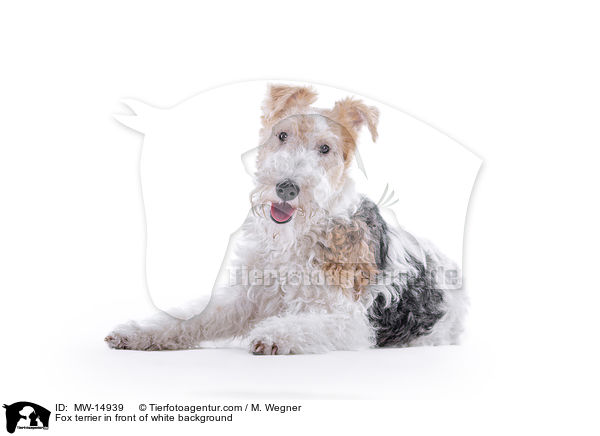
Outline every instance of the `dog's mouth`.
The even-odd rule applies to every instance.
[[[270,215],[273,221],[279,224],[283,224],[288,222],[291,220],[296,209],[287,202],[281,203],[271,203]]]

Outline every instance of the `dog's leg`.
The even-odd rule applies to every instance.
[[[207,307],[199,314],[187,320],[178,319],[165,313],[161,313],[147,320],[140,322],[131,322],[118,326],[105,339],[110,348],[142,350],[169,350],[195,348],[202,340],[213,340],[245,335],[250,327],[254,309],[253,304],[248,300],[244,289],[240,287],[222,288],[215,290]]]
[[[374,333],[364,314],[332,314],[302,313],[292,315],[269,317],[259,323],[250,333],[250,351],[255,354],[297,354],[320,353],[336,350],[350,350],[367,348],[374,345]]]

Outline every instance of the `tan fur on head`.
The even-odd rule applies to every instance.
[[[344,137],[344,158],[347,167],[351,160],[356,149],[356,143],[358,135],[362,126],[366,123],[374,142],[375,142],[378,136],[377,127],[379,116],[379,110],[375,107],[366,105],[360,100],[353,99],[351,96],[336,102],[333,109],[323,112],[324,115],[332,119],[344,127],[346,130]]]
[[[300,112],[302,108],[306,108],[316,101],[317,97],[317,93],[310,87],[303,87],[283,85],[270,85],[268,90],[267,97],[262,106],[263,111],[262,120],[265,127],[282,118],[288,115]]]
[[[350,96],[336,102],[333,109],[325,114],[338,122],[348,129],[355,139],[356,138],[362,126],[366,123],[373,140],[375,142],[378,136],[377,127],[379,116],[379,112],[377,108],[372,106],[368,106],[360,100],[356,100]]]
[[[261,137],[263,141],[271,134],[271,130],[275,124],[287,117],[300,114],[318,114],[326,117],[339,125],[338,134],[342,146],[344,165],[347,168],[352,160],[356,147],[356,143],[361,127],[366,124],[374,141],[378,138],[377,126],[379,118],[379,110],[375,107],[366,105],[361,101],[350,97],[337,101],[332,109],[323,109],[311,107],[317,98],[317,93],[312,87],[300,86],[293,86],[278,84],[274,84],[269,86],[263,106]]]

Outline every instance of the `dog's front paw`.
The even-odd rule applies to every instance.
[[[279,347],[274,343],[267,343],[260,341],[254,341],[251,345],[251,352],[256,355],[276,355],[279,351]]]
[[[267,339],[255,339],[251,341],[250,347],[250,351],[255,355],[275,355],[290,354],[291,350],[284,343]]]
[[[159,349],[154,341],[153,336],[150,332],[144,331],[137,323],[131,322],[131,323],[120,325],[107,335],[104,339],[110,348],[126,350],[155,350]]]
[[[110,348],[117,349],[130,349],[129,340],[128,336],[122,334],[114,331],[105,336],[104,340]]]

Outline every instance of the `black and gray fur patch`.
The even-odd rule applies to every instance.
[[[388,306],[383,295],[378,295],[369,310],[369,320],[376,330],[376,342],[378,346],[397,346],[408,345],[412,340],[429,333],[434,326],[445,313],[443,309],[444,299],[443,292],[435,286],[433,278],[425,269],[424,265],[412,258],[411,262],[417,270],[417,276],[408,277],[404,283],[396,282],[392,286],[399,295],[399,299]]]
[[[385,295],[378,295],[369,310],[369,319],[376,331],[376,342],[378,346],[400,346],[409,344],[412,340],[429,333],[444,314],[444,293],[437,287],[434,272],[436,262],[427,255],[424,262],[409,254],[407,259],[415,273],[401,276],[391,285],[398,299],[387,305]],[[389,264],[388,254],[390,239],[390,232],[377,207],[372,201],[364,198],[354,217],[363,220],[368,226],[370,233],[370,240],[373,245],[378,269],[383,272]]]
[[[358,209],[353,216],[353,219],[364,221],[369,231],[369,241],[373,248],[376,263],[378,270],[384,270],[388,264],[389,234],[387,225],[381,216],[377,205],[365,197],[361,202]]]

